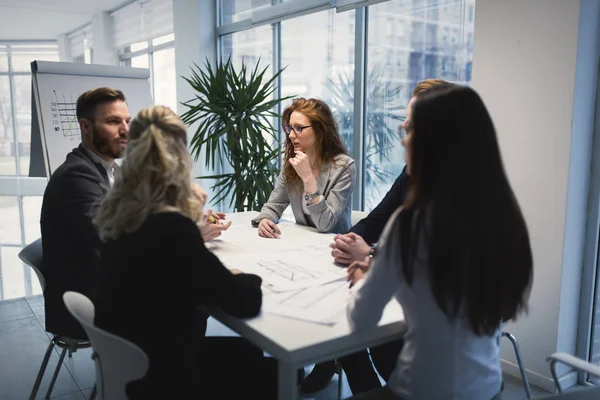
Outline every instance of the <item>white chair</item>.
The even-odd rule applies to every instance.
[[[80,322],[90,339],[94,353],[92,357],[96,363],[96,386],[100,399],[113,400],[127,400],[126,389],[126,384],[130,382],[141,378],[146,374],[149,364],[148,358],[144,351],[136,345],[118,336],[99,328],[94,325],[95,308],[92,302],[85,296],[77,292],[69,291],[63,295],[64,303],[71,314]]]
[[[351,225],[353,226],[357,223],[362,219],[366,217],[369,213],[366,211],[352,210],[351,213]]]
[[[555,369],[558,362],[562,363],[572,367],[576,370],[584,372],[595,377],[600,378],[600,366],[589,363],[583,360],[568,354],[559,352],[553,354],[545,360],[550,361],[550,368],[555,384],[557,392],[560,395],[555,398],[573,399],[600,399],[600,387],[586,390],[584,389],[563,394],[559,379]],[[582,397],[577,397],[578,394]]]
[[[563,353],[556,353],[546,359],[550,362],[550,368],[557,390],[557,394],[547,395],[539,397],[535,397],[536,400],[596,400],[600,399],[600,387],[582,388],[577,388],[566,393],[562,392],[559,380],[556,374],[555,367],[556,363],[560,362],[571,366],[576,370],[582,371],[594,376],[600,377],[600,367],[589,363],[570,355]]]
[[[45,279],[41,272],[41,268],[43,255],[42,250],[41,237],[35,241],[31,243],[21,250],[18,255],[20,259],[32,268],[36,274],[39,280],[42,291],[44,291],[46,284]]]
[[[31,400],[35,399],[49,361],[54,345],[62,349],[62,350],[51,381],[44,399],[50,399],[53,388],[60,371],[64,358],[67,352],[69,357],[79,349],[87,348],[91,347],[90,341],[84,340],[74,339],[64,336],[54,335],[48,346],[29,398]],[[43,292],[46,286],[46,282],[41,270],[43,257],[41,239],[38,239],[31,243],[21,250],[18,255],[21,260],[32,268],[38,277]],[[90,399],[94,398],[93,394]]]

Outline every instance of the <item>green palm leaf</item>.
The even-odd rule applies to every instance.
[[[211,188],[215,193],[215,202],[228,201],[235,211],[259,210],[269,197],[278,174],[277,161],[281,154],[277,137],[277,130],[273,125],[275,119],[281,116],[273,111],[278,104],[293,97],[274,98],[275,83],[284,69],[280,70],[268,79],[270,67],[259,68],[260,60],[254,68],[250,69],[243,62],[240,68],[236,70],[230,57],[226,62],[220,61],[213,67],[206,59],[202,68],[193,63],[189,76],[183,78],[195,92],[195,98],[181,103],[185,110],[181,117],[186,125],[191,126],[190,152],[195,161],[204,154],[206,167],[213,169],[219,167],[232,173],[201,176],[197,178],[215,180]]]

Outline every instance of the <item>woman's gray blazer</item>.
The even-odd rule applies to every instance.
[[[291,204],[296,223],[315,227],[320,232],[347,233],[351,226],[351,198],[356,179],[356,172],[354,160],[347,155],[339,154],[331,163],[322,166],[317,183],[318,189],[325,198],[320,203],[307,205],[308,215],[304,214],[302,202],[306,202],[303,191],[298,192],[288,187],[281,172],[276,181],[274,189],[269,198],[262,208],[259,215],[252,222],[253,226],[257,226],[260,220],[264,218],[277,222],[286,208]]]

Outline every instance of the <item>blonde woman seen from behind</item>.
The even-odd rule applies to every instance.
[[[149,214],[176,208],[180,210],[199,226],[204,240],[208,241],[218,236],[231,225],[231,222],[224,224],[209,224],[208,217],[216,215],[210,211],[203,214],[202,209],[206,200],[206,193],[199,185],[191,184],[191,160],[187,148],[187,134],[183,123],[169,108],[157,106],[154,112],[165,112],[165,117],[159,122],[155,122],[148,127],[148,135],[136,143],[136,148],[126,154],[129,160],[123,163],[122,169],[128,168],[128,181],[117,180],[108,195],[104,206],[99,212],[97,220],[103,220],[104,228],[101,232],[103,239],[113,238],[126,231],[131,232],[137,229]],[[179,133],[179,136],[165,137],[160,136],[161,129]],[[162,180],[149,180],[149,176],[161,176]],[[224,219],[225,215],[217,212],[218,219]],[[180,191],[178,200],[174,198],[176,190]],[[147,168],[135,169],[142,165]]]
[[[187,134],[183,123],[169,108],[156,106],[141,111],[131,123],[128,147],[119,178],[101,205],[95,222],[105,243],[101,255],[102,276],[95,302],[96,309],[95,324],[99,327],[127,339],[141,347],[149,357],[150,367],[145,377],[128,385],[127,390],[129,399],[164,398],[201,398],[208,393],[217,392],[224,398],[240,398],[248,395],[261,398],[276,398],[276,362],[264,357],[262,351],[239,337],[205,337],[207,315],[198,311],[200,306],[217,307],[238,318],[249,318],[258,315],[262,304],[261,279],[257,276],[229,270],[222,265],[218,258],[206,249],[200,228],[204,223],[202,207],[207,195],[197,186],[191,185],[191,161],[187,147]],[[230,376],[236,376],[236,385],[229,385]]]

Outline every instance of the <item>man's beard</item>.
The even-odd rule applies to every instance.
[[[98,133],[94,126],[92,129],[92,138],[93,144],[95,148],[101,155],[109,157],[115,159],[122,158],[124,153],[124,148],[122,148],[120,144],[114,142],[98,134]]]

